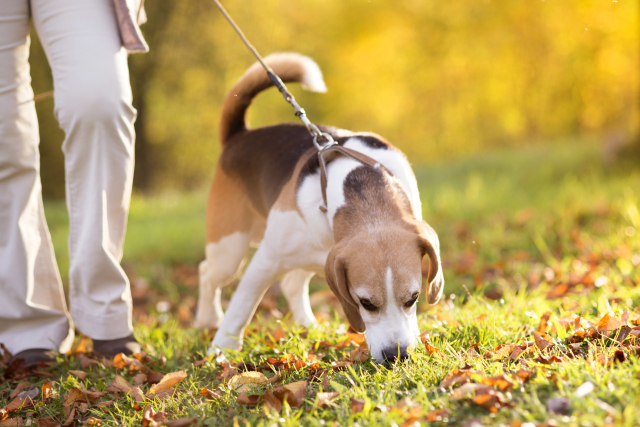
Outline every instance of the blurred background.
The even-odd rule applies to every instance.
[[[225,0],[225,6],[263,56],[276,51],[295,51],[311,56],[321,66],[329,90],[327,94],[306,93],[294,85],[290,88],[313,122],[380,134],[405,152],[418,174],[426,217],[439,232],[453,291],[465,284],[500,288],[500,282],[482,279],[486,266],[511,254],[540,263],[539,270],[563,256],[553,248],[566,248],[574,221],[605,215],[607,227],[634,227],[627,206],[636,206],[640,185],[640,3],[635,0],[436,1],[430,0],[304,0]],[[197,262],[203,258],[205,200],[220,149],[217,139],[219,113],[224,94],[254,60],[211,1],[146,1],[148,23],[141,28],[151,48],[149,54],[129,56],[137,123],[135,188],[124,262],[141,299],[150,288],[169,304],[194,306]],[[52,99],[37,104],[40,125],[43,187],[46,209],[63,278],[67,267],[62,144],[63,136],[53,116]],[[291,110],[274,89],[259,96],[249,115],[252,126],[295,120]],[[30,54],[35,93],[52,90],[52,78],[35,30]],[[194,301],[181,297],[190,292]]]

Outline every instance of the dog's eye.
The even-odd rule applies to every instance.
[[[412,297],[412,299],[406,302],[405,305],[406,308],[410,308],[414,305],[417,300],[419,296],[419,293],[415,293]]]
[[[378,308],[367,299],[360,299],[360,302],[363,308],[368,311],[374,311]]]

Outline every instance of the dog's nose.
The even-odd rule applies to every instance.
[[[382,350],[382,355],[384,360],[385,360],[389,363],[393,363],[398,359],[401,361],[408,360],[409,356],[405,346],[404,348],[401,347],[389,347]]]

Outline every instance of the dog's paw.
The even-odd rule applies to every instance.
[[[217,364],[221,364],[228,363],[228,361],[222,349],[211,346],[208,350],[207,353],[208,357],[213,355],[213,361]]]

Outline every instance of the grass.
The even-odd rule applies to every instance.
[[[199,367],[193,363],[204,358],[211,335],[188,327],[195,299],[195,265],[203,257],[205,191],[191,194],[133,198],[123,264],[132,278],[137,309],[136,334],[152,358],[148,369],[166,373],[185,369],[188,374],[173,398],[145,403],[169,414],[169,418],[195,417],[199,426],[323,426],[327,425],[404,426],[423,423],[461,425],[475,419],[483,425],[518,426],[527,421],[535,425],[634,426],[640,418],[640,360],[633,334],[623,342],[624,362],[614,364],[600,355],[613,356],[620,346],[604,335],[585,340],[573,354],[567,341],[576,331],[561,326],[560,321],[573,313],[595,323],[606,313],[618,318],[628,309],[633,320],[640,312],[640,167],[626,164],[603,165],[597,144],[588,140],[483,154],[485,155],[415,167],[423,200],[424,216],[439,233],[446,281],[445,298],[434,308],[421,301],[419,323],[435,351],[419,346],[410,362],[386,367],[370,362],[351,364],[346,370],[329,370],[328,391],[340,392],[332,407],[323,410],[315,400],[322,383],[310,382],[303,408],[284,407],[281,413],[237,403],[237,393],[221,382],[222,368],[208,362]],[[286,354],[307,362],[312,354],[321,356],[320,369],[345,360],[356,344],[339,348],[345,337],[344,319],[337,313],[320,279],[312,287],[321,297],[313,301],[320,323],[306,331],[289,321],[284,300],[274,288],[249,327],[243,350],[230,356],[231,361],[257,365]],[[49,371],[56,395],[47,403],[14,414],[35,419],[49,415],[60,418],[64,395],[74,386],[104,390],[118,372],[130,380],[135,373],[101,364],[89,369],[85,382],[67,373],[71,369],[80,369],[80,359],[61,355]],[[506,374],[516,386],[502,391],[502,406],[494,413],[466,399],[456,399],[455,390],[438,387],[450,372],[467,364],[482,372],[473,378],[477,383],[493,375]],[[549,335],[557,344],[549,354],[536,349],[530,357],[514,360],[497,356],[501,344],[533,342],[533,333],[545,312],[551,312]],[[141,424],[142,414],[131,397],[123,397],[105,410],[91,407],[80,418],[93,416],[105,425]],[[47,216],[61,266],[64,272],[66,229],[63,204],[46,203]],[[307,379],[314,365],[286,371],[282,383]],[[550,398],[566,398],[570,408],[563,414],[553,414],[548,408]],[[201,388],[220,389],[223,397],[211,402],[199,394]],[[9,403],[5,390],[15,386],[8,382],[0,385],[0,406]],[[591,381],[594,391],[577,398],[576,388]],[[531,379],[520,384],[514,375],[522,368],[531,373]],[[561,363],[547,363],[553,353],[563,358]],[[416,405],[397,407],[407,397]],[[155,304],[159,301],[170,302],[168,311]],[[365,402],[358,413],[352,399]],[[31,376],[30,382],[41,386],[44,380]],[[272,387],[261,385],[258,394]],[[468,352],[474,345],[479,356]],[[278,310],[286,314],[278,320]]]

